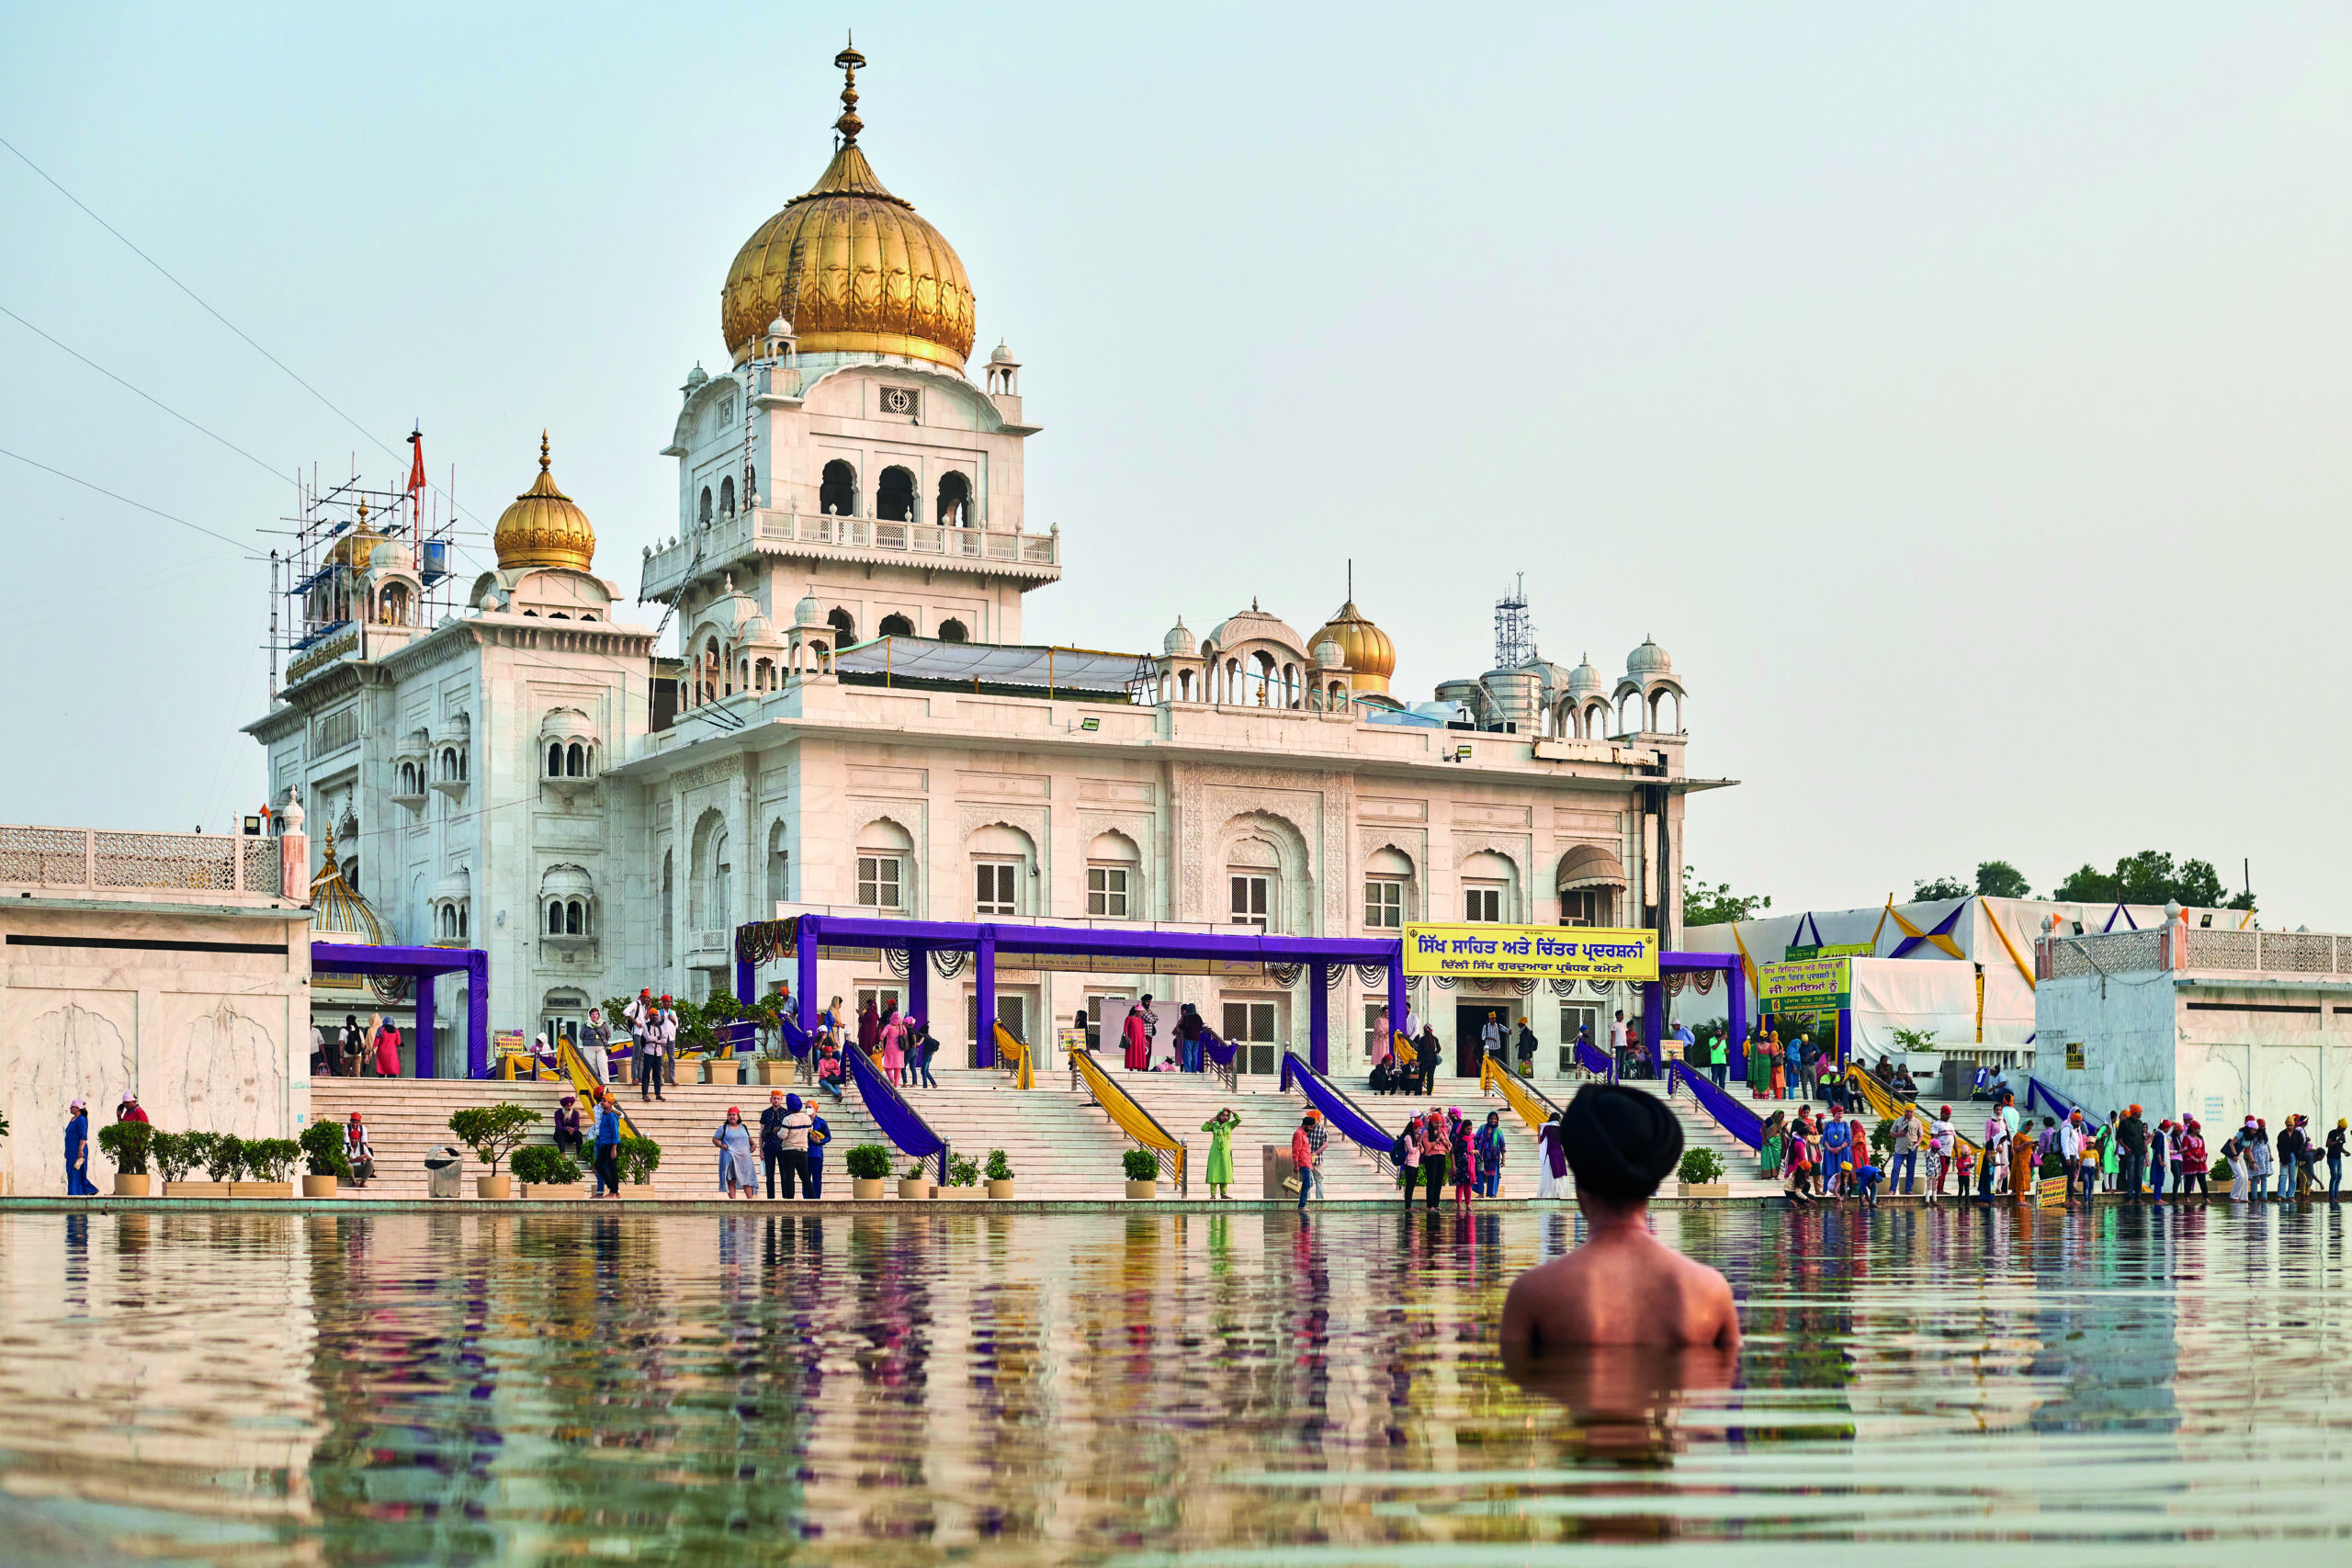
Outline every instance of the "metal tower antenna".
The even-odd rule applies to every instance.
[[[1495,604],[1496,669],[1515,669],[1528,662],[1532,656],[1532,637],[1527,602],[1523,594],[1523,573],[1516,574],[1514,590]]]

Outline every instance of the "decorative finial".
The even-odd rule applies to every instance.
[[[856,112],[858,96],[854,86],[855,71],[866,63],[865,57],[854,48],[854,32],[848,47],[836,55],[834,64],[844,71],[845,83],[841,96],[844,110],[836,122],[836,129],[843,138],[845,144],[854,145],[863,124]]]
[[[548,431],[543,428],[539,466],[543,474],[549,470],[549,444]]]

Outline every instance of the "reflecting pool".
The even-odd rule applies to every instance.
[[[1832,1562],[2344,1562],[2352,1525],[2352,1329],[2344,1214],[2314,1212],[1697,1211],[1659,1216],[1661,1234],[1732,1275],[1749,1339],[1738,1357],[1570,1359],[1515,1382],[1498,1366],[1492,1326],[1510,1279],[1576,1241],[1572,1213],[1170,1213],[1066,1215],[536,1214],[15,1213],[0,1218],[0,1561],[267,1563],[539,1562],[587,1557],[685,1562],[1505,1563],[1603,1560]]]

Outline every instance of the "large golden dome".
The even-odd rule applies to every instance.
[[[543,430],[539,473],[535,483],[505,510],[496,525],[493,538],[498,565],[503,570],[535,568],[562,568],[590,572],[595,542],[593,527],[583,512],[554,484],[549,470],[548,440]]]
[[[873,353],[932,361],[961,373],[975,341],[974,297],[959,256],[934,227],[884,187],[856,143],[854,72],[865,61],[852,48],[835,58],[847,75],[838,128],[844,141],[817,183],[757,229],[734,258],[722,290],[722,333],[737,364],[779,314],[792,321],[799,353]]]
[[[1351,683],[1357,691],[1386,694],[1396,665],[1396,649],[1387,635],[1362,615],[1351,599],[1309,640],[1310,649],[1327,639],[1336,642],[1342,651],[1344,666],[1353,677]]]

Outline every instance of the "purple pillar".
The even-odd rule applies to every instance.
[[[756,998],[757,982],[755,965],[741,956],[741,934],[739,931],[734,980],[735,997],[739,1003],[749,1004]],[[756,1026],[743,1021],[732,1027],[729,1032],[731,1047],[738,1051],[756,1047]]]
[[[420,974],[414,976],[414,1032],[415,1036],[414,1066],[416,1078],[424,1079],[436,1077],[437,1055],[435,1040],[435,988],[437,976],[432,974]]]
[[[988,1068],[997,1066],[993,1041],[993,1026],[996,1016],[995,940],[985,927],[976,949],[976,1032],[973,1059],[975,1067]]]
[[[1849,1062],[1851,1047],[1851,1012],[1849,1008],[1840,1008],[1837,1014],[1837,1062],[1841,1068]]]
[[[1747,998],[1744,966],[1736,954],[1727,967],[1725,977],[1727,988],[1727,1028],[1734,1046],[1736,1069],[1744,1076],[1747,1070],[1745,1045],[1747,1033]]]
[[[1407,1015],[1407,988],[1400,941],[1389,957],[1387,972],[1387,993],[1389,1014],[1389,1028],[1392,1033],[1404,1030]],[[1385,1051],[1391,1043],[1383,1040],[1381,1045]]]
[[[469,1078],[485,1078],[490,1071],[489,1053],[490,1040],[487,953],[475,949],[467,955],[468,989],[467,1058]]]
[[[803,916],[797,929],[795,955],[797,1019],[805,1033],[813,1033],[820,1004],[817,997],[819,940],[815,918]]]
[[[930,1014],[928,950],[922,944],[910,942],[907,949],[909,966],[909,984],[906,1011],[909,1016],[928,1022]]]
[[[1650,1059],[1655,1063],[1663,1062],[1664,1026],[1666,1015],[1666,994],[1663,967],[1659,978],[1646,985],[1643,1004],[1643,1041]]]
[[[1329,965],[1321,960],[1308,964],[1308,981],[1310,988],[1309,1027],[1310,1062],[1317,1073],[1327,1074],[1330,1071],[1329,1048],[1329,1013],[1328,979]]]

